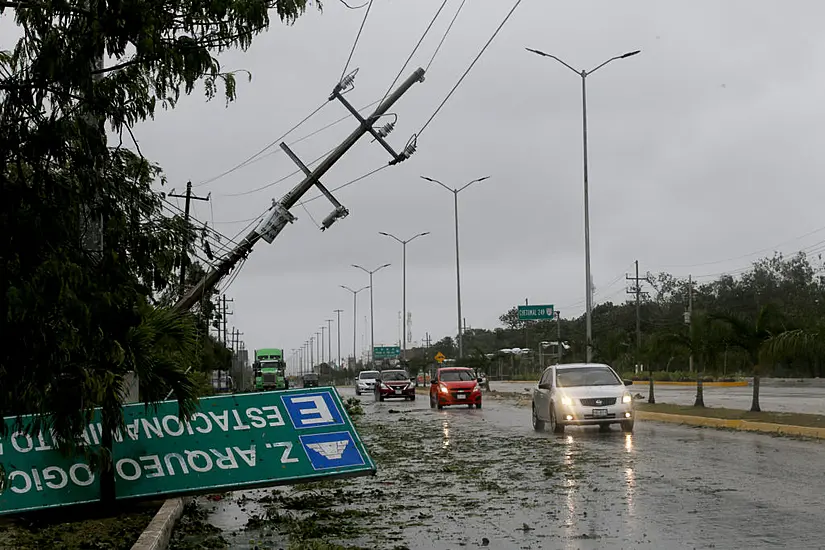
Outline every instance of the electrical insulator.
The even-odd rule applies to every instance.
[[[354,80],[357,73],[359,69],[355,69],[353,72],[346,76],[335,86],[333,91],[329,99],[332,100],[338,94],[354,86]]]
[[[394,159],[388,164],[395,165],[408,159],[414,154],[417,148],[417,137],[413,136],[405,147],[403,151]]]
[[[386,124],[381,128],[376,130],[377,135],[381,137],[387,137],[394,129],[395,125],[394,121]]]

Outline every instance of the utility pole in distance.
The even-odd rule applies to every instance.
[[[343,310],[339,309],[333,310],[337,315],[337,363],[338,369],[342,369],[341,362],[341,329],[340,316]]]
[[[170,193],[166,196],[170,197],[183,198],[185,199],[184,222],[188,229],[190,214],[190,204],[191,200],[209,201],[211,196],[211,192],[205,197],[200,197],[192,194],[192,181],[187,181],[186,191],[185,195]],[[185,237],[184,238],[183,248],[181,258],[180,288],[181,296],[183,296],[185,289],[185,281],[186,265],[187,247],[188,243]]]
[[[649,276],[641,277],[639,275],[639,264],[637,259],[635,262],[635,277],[633,277],[626,275],[626,280],[634,282],[628,287],[627,292],[628,294],[635,295],[636,315],[636,362],[639,363],[641,351],[641,336],[640,313],[640,303],[641,297],[649,297],[648,293],[642,291],[640,283],[643,281],[649,283],[651,282]]]

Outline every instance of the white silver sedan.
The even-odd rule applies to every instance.
[[[632,395],[626,390],[625,386],[631,385],[632,381],[623,381],[609,365],[591,363],[587,364],[562,364],[549,367],[543,372],[537,387],[533,392],[532,405],[532,419],[534,430],[542,431],[547,423],[554,433],[563,433],[566,425],[597,425],[606,429],[610,424],[619,423],[623,432],[632,432],[635,418]]]

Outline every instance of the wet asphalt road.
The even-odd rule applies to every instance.
[[[824,443],[638,421],[634,435],[624,435],[616,428],[605,434],[594,428],[570,428],[561,436],[531,430],[529,408],[510,399],[487,399],[482,410],[459,408],[430,410],[425,395],[415,401],[374,403],[371,397],[361,396],[366,414],[357,421],[358,429],[380,470],[376,477],[330,482],[327,486],[282,488],[237,494],[219,503],[201,501],[210,512],[209,521],[222,529],[232,548],[307,548],[312,536],[340,543],[346,548],[438,550],[467,548],[518,549],[590,549],[651,548],[656,549],[825,548],[820,531],[825,518],[825,447]],[[308,512],[313,524],[295,523],[313,502],[325,502],[325,510]],[[262,497],[275,503],[256,503]],[[353,390],[341,389],[344,398]]]
[[[795,413],[825,414],[825,388],[809,387],[782,387],[760,386],[760,405],[763,411],[769,411]],[[705,406],[748,410],[751,405],[753,387],[719,387],[705,386],[703,389]],[[671,386],[657,385],[654,390],[657,403],[665,403],[681,405],[693,405],[696,393],[696,386]],[[523,382],[491,382],[491,389],[497,391],[523,393],[528,389],[532,390],[534,384]],[[627,388],[635,394],[642,394],[646,399],[648,395],[648,383],[640,382]]]

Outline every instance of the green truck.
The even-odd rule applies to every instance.
[[[255,360],[253,364],[255,387],[256,391],[283,390],[289,388],[289,383],[285,374],[286,365],[283,359],[283,350],[275,348],[267,348],[255,350]]]

